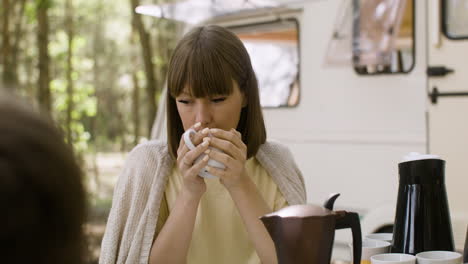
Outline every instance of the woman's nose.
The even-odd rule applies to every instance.
[[[197,105],[196,116],[196,123],[199,122],[201,123],[202,127],[206,127],[207,125],[211,123],[212,115],[211,110],[209,105],[205,103],[200,103]]]

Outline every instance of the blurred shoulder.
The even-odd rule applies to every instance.
[[[168,153],[168,145],[166,141],[156,140],[150,140],[143,143],[139,144],[132,149],[130,153],[136,155],[142,153],[159,153],[164,154]]]
[[[159,140],[151,140],[146,142],[145,142],[138,145],[131,150],[128,156],[128,161],[133,160],[141,162],[142,161],[155,161],[171,157],[168,151],[168,146],[167,142]]]
[[[151,140],[138,145],[132,150],[131,150],[126,159],[124,167],[119,177],[119,181],[124,182],[130,182],[127,184],[134,186],[142,186],[145,188],[150,186],[155,175],[159,177],[162,172],[166,172],[172,164],[172,160],[168,151],[167,144],[165,141]]]
[[[268,140],[260,147],[259,151],[263,152],[273,158],[281,160],[288,159],[293,159],[292,154],[288,146],[278,141],[272,140]]]
[[[291,151],[290,151],[288,146],[279,142],[271,140],[269,140],[260,147],[256,157],[263,166],[270,174],[273,179],[288,202],[288,204],[298,204],[305,203],[306,199],[306,195],[304,179],[300,170],[295,161]]]

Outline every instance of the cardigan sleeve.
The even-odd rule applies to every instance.
[[[285,163],[289,165],[290,166],[290,170],[292,171],[290,175],[291,176],[290,181],[295,188],[295,193],[297,193],[299,197],[300,197],[298,201],[300,204],[308,202],[307,201],[307,196],[305,184],[304,180],[303,175],[296,162],[293,155],[290,150],[287,146],[282,145],[281,147],[283,148],[284,154],[284,159]]]
[[[129,263],[142,263],[141,259],[146,258],[149,254],[150,246],[143,243],[151,243],[152,239],[148,240],[146,236],[153,236],[153,234],[147,234],[149,223],[157,220],[151,221],[150,217],[158,218],[158,214],[150,211],[155,207],[159,209],[159,204],[155,205],[149,203],[159,200],[154,198],[154,180],[157,174],[161,172],[159,166],[161,162],[160,151],[154,151],[154,147],[149,144],[137,146],[129,155],[123,170],[114,189],[113,201],[101,247],[100,264]]]
[[[306,194],[306,190],[303,176],[293,157],[291,152],[288,147],[278,142],[272,141],[268,141],[262,145],[257,154],[257,158],[274,179],[289,205],[300,204],[306,203],[307,199]]]

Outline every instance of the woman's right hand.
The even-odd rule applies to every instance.
[[[187,147],[182,135],[177,153],[177,165],[179,171],[183,177],[183,186],[182,191],[191,196],[197,197],[197,198],[201,197],[206,190],[206,185],[203,178],[197,175],[208,163],[209,158],[207,154],[203,159],[196,161],[198,157],[208,149],[210,141],[208,134],[209,129],[204,129],[199,132],[200,126],[195,125],[193,129],[198,132],[192,135],[192,143],[196,146],[192,151]]]

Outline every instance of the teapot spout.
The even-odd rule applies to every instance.
[[[325,202],[323,206],[325,208],[332,211],[333,209],[335,200],[340,196],[340,193],[331,193],[329,197]]]

